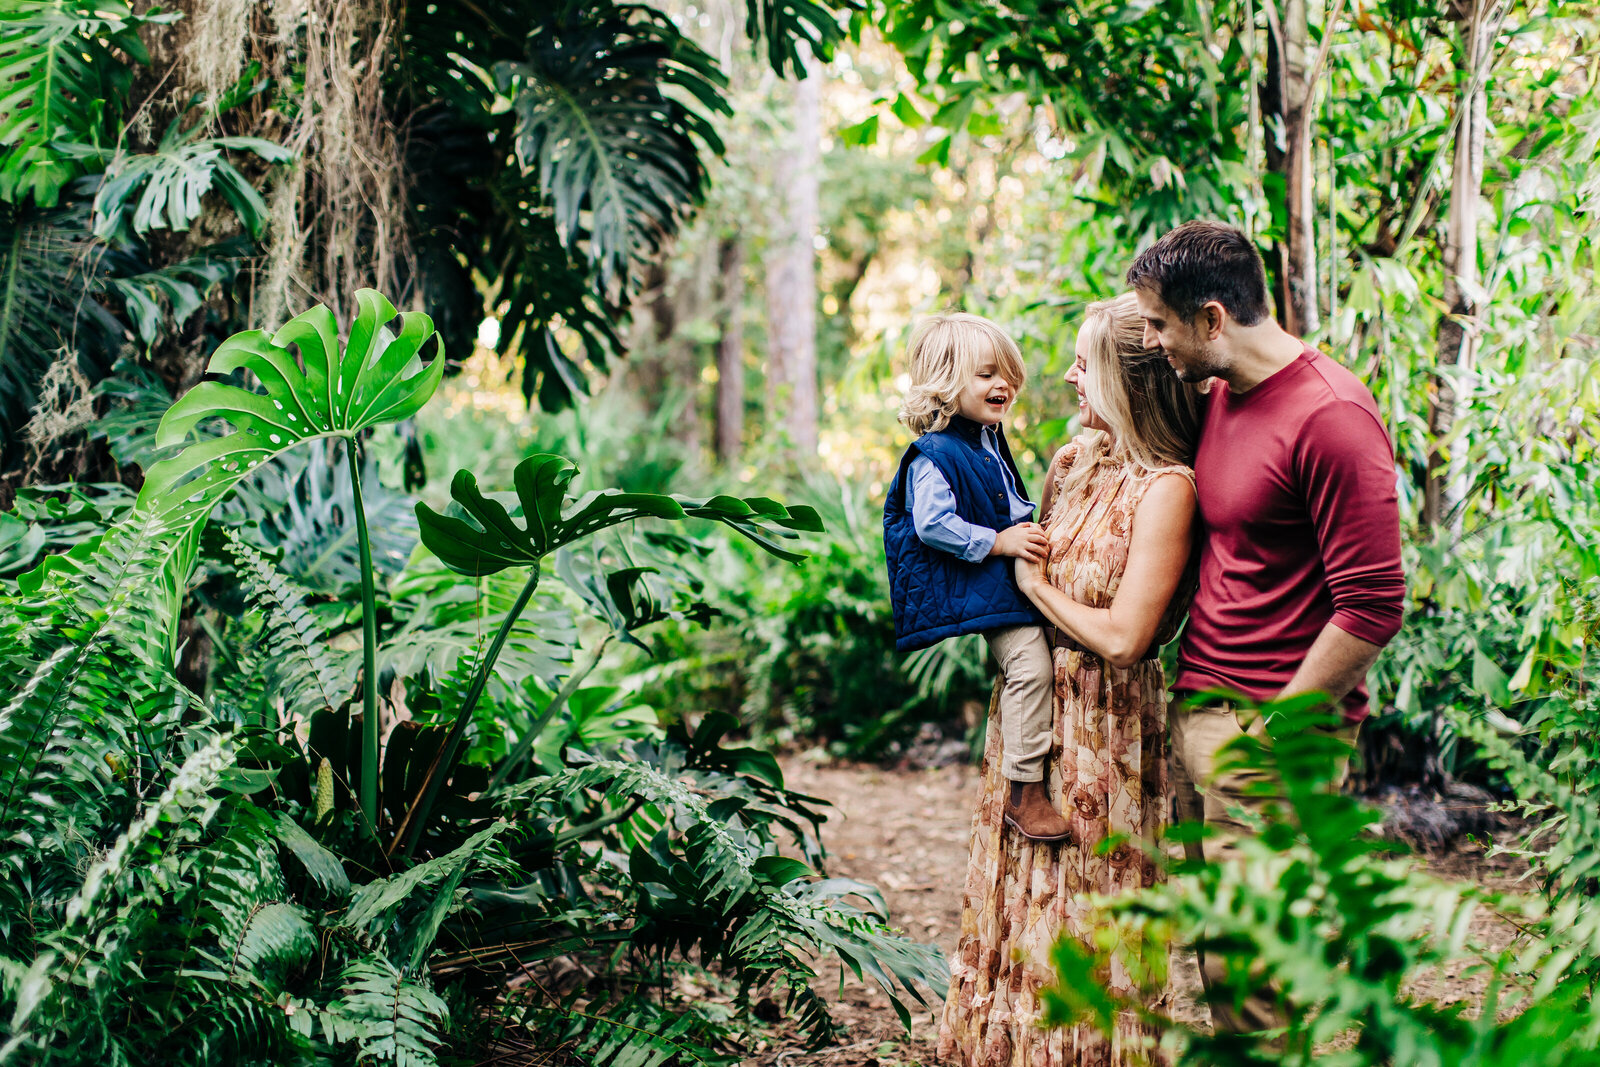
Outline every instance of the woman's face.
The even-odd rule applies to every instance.
[[[1065,376],[1065,381],[1074,387],[1078,395],[1078,411],[1082,428],[1109,431],[1110,427],[1099,416],[1094,410],[1092,404],[1092,396],[1096,387],[1093,373],[1086,360],[1086,343],[1080,332],[1075,348],[1075,361]]]

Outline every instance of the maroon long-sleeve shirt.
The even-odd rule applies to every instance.
[[[1258,700],[1272,697],[1289,682],[1326,623],[1373,644],[1384,645],[1399,631],[1405,588],[1401,564],[1397,490],[1392,445],[1370,392],[1351,372],[1309,347],[1292,363],[1245,393],[1234,394],[1219,382],[1213,390],[1194,467],[1203,532],[1199,584],[1180,647],[1177,690],[1228,687]],[[1369,712],[1364,684],[1345,697],[1345,718],[1359,721]]]

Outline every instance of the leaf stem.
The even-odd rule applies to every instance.
[[[556,847],[558,848],[631,818],[643,806],[644,800],[636,796],[623,808],[598,817],[590,822],[571,827],[557,836]]]
[[[495,635],[486,655],[475,671],[467,693],[450,731],[431,764],[417,797],[406,813],[390,846],[391,855],[404,840],[401,856],[409,858],[422,834],[422,830],[447,776],[473,713],[513,626],[525,608],[536,588],[540,577],[540,569],[536,561],[531,567],[528,579]]]
[[[485,792],[491,792],[505,783],[508,778],[526,759],[548,722],[599,664],[606,647],[615,635],[607,634],[598,645],[588,663],[570,673],[563,685],[539,715],[530,725],[525,735],[501,763],[500,767],[491,778]]]
[[[378,792],[379,727],[377,705],[375,583],[371,549],[360,479],[359,442],[352,436],[346,440],[346,454],[349,467],[360,557],[363,624],[363,718],[359,802],[369,824],[376,827],[379,821]]]

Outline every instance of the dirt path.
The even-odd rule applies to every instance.
[[[815,763],[793,756],[782,761],[788,787],[832,801],[834,808],[822,834],[830,856],[829,874],[867,881],[881,888],[895,925],[915,940],[937,943],[948,958],[957,941],[971,818],[980,781],[976,767],[958,766],[916,771],[888,770],[870,765]],[[846,970],[841,985],[838,966],[819,967],[836,1019],[850,1028],[841,1046],[812,1052],[784,1036],[787,1027],[779,1027],[773,1039],[753,1050],[747,1063],[764,1067],[854,1067],[885,1067],[933,1063],[938,1027],[938,1003],[915,1014],[910,1036],[903,1030],[888,1001],[874,983],[860,981]],[[1436,876],[1515,890],[1515,871],[1505,865],[1488,866],[1477,856],[1455,853],[1427,862]],[[1185,1021],[1201,1022],[1207,1011],[1195,1001],[1201,985],[1193,954],[1183,951],[1172,962],[1177,996],[1176,1015]],[[1417,990],[1445,1002],[1475,996],[1482,991],[1480,978],[1443,974],[1429,976]],[[1512,929],[1491,916],[1479,915],[1472,930],[1479,942],[1498,948],[1511,941]]]

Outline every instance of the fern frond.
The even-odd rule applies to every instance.
[[[353,1043],[359,1051],[359,1063],[391,1064],[395,1067],[432,1067],[437,1061],[433,1051],[442,1043],[442,1035],[450,1018],[447,1004],[419,979],[408,978],[403,971],[379,956],[368,956],[349,963],[340,974],[341,995],[321,1015],[327,1036],[336,1043]]]
[[[509,825],[503,821],[498,821],[478,832],[454,851],[387,878],[378,879],[357,888],[351,903],[339,922],[340,927],[357,933],[371,944],[393,944],[395,954],[408,956],[407,969],[415,969],[424,958],[443,920],[457,904],[456,893],[468,868],[480,859],[492,840]],[[398,913],[425,890],[433,890],[419,914],[395,931]]]
[[[321,708],[337,708],[354,685],[352,657],[337,654],[327,645],[327,637],[307,605],[304,593],[285,577],[263,555],[241,539],[234,530],[222,529],[227,551],[231,554],[251,605],[263,613],[265,627],[257,643],[273,666],[275,690],[283,695],[286,715],[303,716]]]
[[[228,978],[238,980],[241,975],[256,975],[268,967],[304,962],[315,954],[318,944],[315,931],[304,910],[296,905],[281,901],[257,906],[252,909],[228,959]]]
[[[223,771],[233,764],[236,753],[229,736],[219,734],[191,755],[174,776],[156,802],[148,806],[114,845],[106,857],[91,867],[79,892],[66,904],[65,917],[68,927],[89,928],[95,923],[102,896],[114,887],[134,863],[151,861],[145,842],[160,824],[170,824],[186,830],[152,843],[152,849],[165,851],[176,847],[180,839],[193,833],[193,828],[204,825],[221,801],[210,793]]]
[[[733,972],[745,990],[775,978],[787,988],[788,998],[814,1043],[828,1040],[835,1030],[825,1002],[809,988],[815,974],[808,960],[815,954],[828,951],[843,960],[857,975],[878,982],[904,1023],[909,1026],[908,998],[926,1004],[922,988],[941,989],[948,983],[948,968],[936,946],[916,944],[894,933],[882,918],[845,902],[846,896],[874,895],[868,886],[843,880],[808,881],[805,865],[776,856],[774,844],[746,830],[740,817],[746,801],[733,795],[709,800],[702,788],[645,761],[598,761],[529,783],[508,792],[507,796],[561,801],[583,790],[596,789],[615,799],[630,797],[666,813],[665,826],[677,828],[676,837],[664,828],[647,844],[635,844],[626,862],[632,883],[652,886],[640,903],[641,916],[660,925],[657,935],[668,947],[686,947],[685,938],[697,937],[703,955],[716,958]],[[652,936],[646,927],[633,931],[635,944]]]
[[[719,1051],[704,1042],[706,1023],[692,1010],[677,1013],[637,996],[617,1003],[580,1005],[575,999],[557,1006],[537,1006],[524,1014],[521,1023],[538,1033],[541,1045],[558,1050],[564,1060],[592,1067],[662,1067],[666,1064],[724,1067],[738,1061],[740,1057]]]
[[[17,874],[39,875],[41,850],[68,827],[102,846],[98,831],[110,818],[130,816],[131,804],[111,799],[129,792],[118,780],[131,775],[136,787],[149,750],[147,727],[174,719],[193,698],[172,678],[164,608],[174,600],[159,578],[159,552],[144,548],[114,530],[96,543],[88,542],[64,556],[49,556],[35,571],[19,580],[24,593],[5,604],[6,628],[15,638],[0,645],[5,670],[0,685],[0,762],[7,770],[0,782],[0,862]],[[18,881],[6,879],[6,895],[18,890]]]

